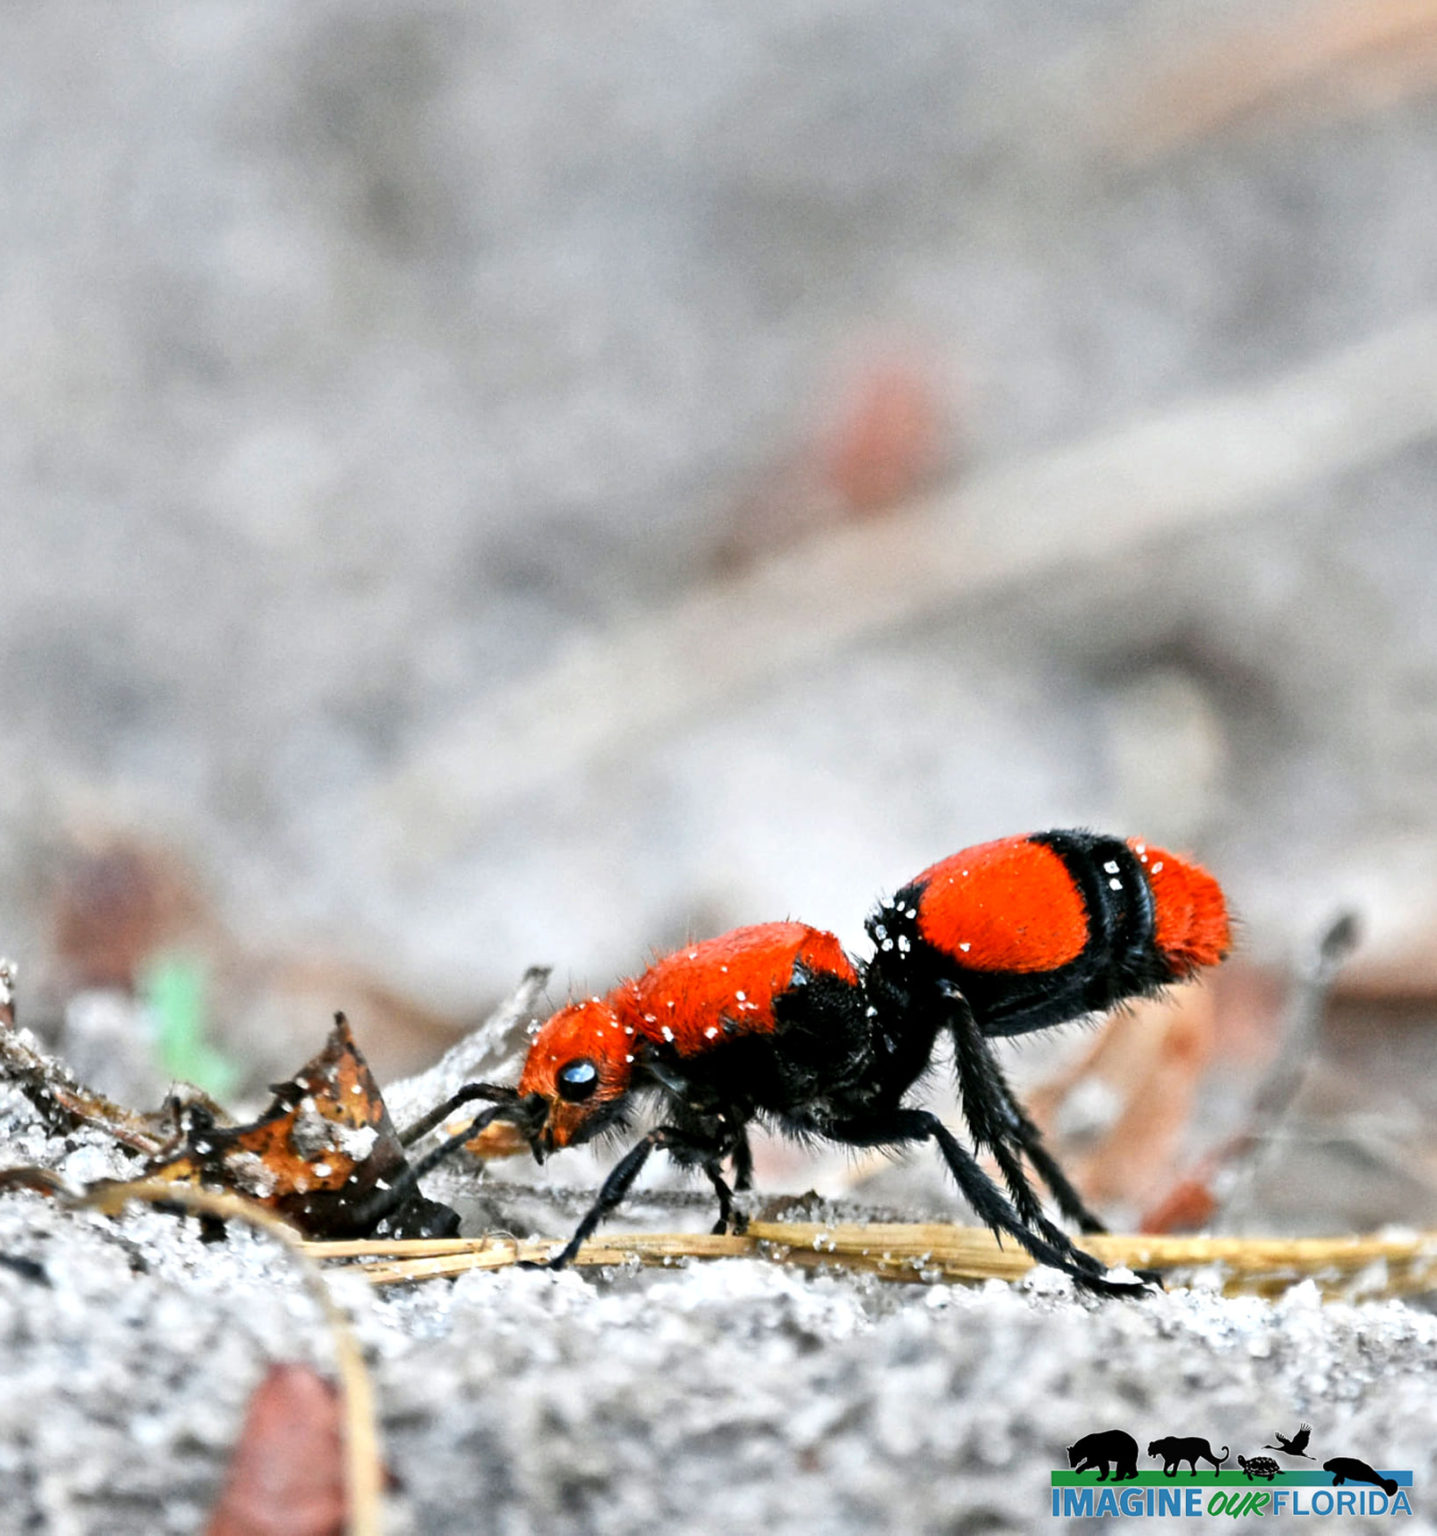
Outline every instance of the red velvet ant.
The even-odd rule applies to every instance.
[[[741,1227],[721,1165],[730,1158],[738,1190],[749,1188],[752,1166],[747,1126],[757,1119],[792,1135],[870,1148],[933,1139],[975,1213],[998,1234],[1009,1233],[1038,1261],[1064,1270],[1089,1291],[1134,1294],[1143,1286],[1107,1280],[1102,1266],[1046,1217],[1021,1165],[1027,1159],[1067,1219],[1086,1232],[1102,1231],[1015,1100],[988,1039],[1046,1028],[1155,992],[1223,959],[1230,940],[1222,889],[1202,868],[1159,849],[1080,831],[1055,831],[982,844],[931,866],[868,917],[873,959],[855,964],[831,934],[791,921],[742,928],[673,953],[605,995],[563,1007],[536,1032],[517,1089],[473,1084],[415,1128],[406,1141],[437,1124],[463,1098],[499,1101],[414,1167],[416,1177],[493,1118],[511,1119],[526,1132],[536,1157],[623,1128],[639,1092],[657,1095],[663,1120],[619,1160],[569,1242],[547,1264],[560,1269],[624,1197],[655,1147],[706,1173],[719,1200],[718,1231]],[[975,1149],[992,1153],[1007,1195],[935,1114],[904,1102],[945,1032],[952,1037],[963,1110]]]

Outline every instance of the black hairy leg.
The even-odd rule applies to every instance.
[[[608,1174],[594,1202],[562,1249],[543,1263],[525,1261],[521,1267],[560,1270],[566,1267],[604,1219],[622,1203],[654,1150],[662,1148],[680,1156],[698,1160],[714,1187],[720,1203],[720,1222],[714,1229],[715,1233],[725,1231],[733,1218],[732,1194],[722,1177],[720,1166],[723,1148],[702,1142],[676,1126],[659,1126],[645,1135]]]
[[[480,1113],[461,1131],[439,1143],[421,1158],[406,1164],[385,1189],[376,1188],[364,1202],[355,1206],[350,1218],[355,1230],[367,1232],[379,1222],[399,1211],[405,1202],[419,1194],[419,1181],[459,1148],[496,1120],[517,1118],[518,1112],[511,1095],[510,1101],[495,1103]],[[492,1092],[468,1097],[493,1097]]]
[[[992,1152],[1021,1217],[1056,1241],[1022,1168],[1020,1158],[1025,1155],[1053,1196],[1061,1213],[1085,1232],[1105,1231],[1102,1222],[1088,1209],[1042,1141],[1041,1134],[1016,1100],[988,1041],[979,1028],[968,1003],[959,990],[944,983],[940,986],[947,1005],[947,1022],[954,1041],[956,1069],[963,1111],[976,1144]]]
[[[710,1181],[719,1203],[719,1217],[711,1230],[713,1235],[721,1235],[731,1230],[741,1234],[747,1226],[747,1219],[735,1211],[733,1204],[733,1192],[723,1177],[720,1157],[715,1155],[708,1158],[702,1164],[703,1170]]]
[[[732,1157],[734,1176],[734,1187],[739,1192],[746,1192],[752,1188],[753,1168],[753,1159],[746,1124],[735,1119]]]
[[[961,1191],[983,1223],[999,1236],[1006,1231],[1039,1263],[1057,1268],[1068,1274],[1080,1287],[1104,1296],[1129,1297],[1141,1294],[1148,1288],[1141,1283],[1107,1280],[1098,1261],[1074,1247],[1065,1233],[1044,1223],[1051,1236],[1033,1232],[973,1157],[933,1113],[922,1109],[900,1108],[834,1123],[826,1128],[826,1134],[834,1140],[860,1147],[884,1146],[931,1139],[936,1142]]]

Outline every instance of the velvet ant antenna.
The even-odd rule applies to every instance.
[[[1230,942],[1226,905],[1218,883],[1197,865],[1157,848],[1082,831],[1052,831],[972,847],[931,867],[877,909],[865,925],[876,949],[870,961],[855,963],[832,934],[793,921],[741,928],[672,953],[604,995],[563,1007],[536,1032],[516,1090],[477,1084],[469,1098],[501,1098],[468,1128],[415,1165],[415,1178],[495,1117],[519,1123],[538,1158],[622,1126],[637,1094],[657,1096],[663,1116],[615,1165],[574,1234],[546,1265],[560,1269],[624,1198],[655,1149],[707,1175],[719,1203],[717,1232],[744,1226],[732,1197],[752,1182],[748,1126],[762,1122],[799,1139],[820,1138],[855,1147],[887,1147],[932,1140],[979,1220],[1096,1294],[1140,1295],[1143,1283],[1113,1280],[1047,1216],[1023,1169],[1030,1164],[1066,1219],[1088,1232],[1102,1231],[1018,1104],[992,1052],[991,1038],[1047,1028],[1159,991],[1221,961]],[[907,1100],[944,1034],[951,1038],[970,1150],[933,1113]],[[987,1175],[974,1153],[991,1153],[1004,1188]],[[420,1122],[431,1130],[454,1104]]]
[[[543,1107],[536,1103],[525,1104],[512,1086],[478,1083],[466,1085],[399,1134],[400,1145],[408,1149],[449,1118],[457,1108],[477,1100],[490,1101],[490,1106],[471,1119],[464,1129],[449,1136],[416,1161],[409,1162],[386,1188],[377,1188],[367,1201],[355,1208],[352,1221],[357,1230],[371,1230],[418,1192],[419,1180],[495,1121],[507,1119],[526,1129]]]

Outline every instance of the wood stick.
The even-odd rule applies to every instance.
[[[638,1263],[649,1267],[725,1257],[754,1257],[805,1267],[828,1265],[873,1273],[885,1279],[918,1282],[1021,1278],[1035,1262],[1011,1241],[1001,1246],[987,1229],[934,1224],[752,1222],[744,1235],[626,1233],[607,1236],[584,1245],[574,1262],[585,1267]],[[1267,1238],[1094,1235],[1083,1238],[1083,1246],[1108,1265],[1167,1272],[1221,1265],[1226,1273],[1224,1288],[1228,1293],[1275,1294],[1309,1277],[1330,1297],[1347,1293],[1374,1264],[1386,1265],[1386,1276],[1372,1288],[1377,1295],[1411,1294],[1437,1285],[1437,1231],[1402,1237]],[[554,1249],[555,1239],[480,1238],[306,1244],[305,1251],[317,1259],[351,1261],[375,1284],[391,1284],[507,1267],[521,1261],[543,1261]]]
[[[433,739],[380,792],[379,824],[391,826],[414,867],[451,857],[462,840],[485,833],[513,803],[624,759],[635,741],[658,742],[735,698],[824,661],[848,646],[1036,579],[1126,558],[1186,530],[1216,527],[1296,498],[1299,490],[1437,436],[1437,309],[1409,315],[1399,327],[1248,386],[1198,397],[1043,456],[985,472],[882,518],[826,532],[744,574],[691,591],[671,606],[570,647],[539,675],[521,677]]]

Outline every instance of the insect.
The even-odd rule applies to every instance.
[[[1219,884],[1201,868],[1160,849],[1079,830],[1007,838],[965,850],[930,867],[876,909],[865,924],[875,950],[868,961],[852,960],[832,934],[793,921],[744,927],[673,952],[605,994],[564,1006],[538,1029],[516,1088],[473,1084],[427,1119],[435,1125],[464,1097],[495,1101],[474,1122],[415,1165],[415,1177],[493,1118],[511,1119],[524,1131],[537,1158],[627,1127],[643,1095],[657,1099],[661,1118],[615,1165],[569,1241],[547,1263],[561,1269],[624,1198],[656,1148],[706,1174],[718,1201],[716,1232],[742,1227],[724,1165],[741,1191],[752,1182],[749,1126],[765,1123],[789,1135],[867,1148],[933,1141],[977,1217],[1093,1292],[1122,1296],[1142,1291],[1141,1283],[1114,1281],[1048,1217],[1023,1167],[1026,1159],[1064,1217],[1087,1233],[1101,1230],[1015,1098],[990,1047],[991,1038],[1048,1028],[1160,990],[1222,960],[1230,943],[1227,911]],[[950,1039],[971,1150],[932,1112],[908,1100],[943,1037]],[[985,1150],[996,1162],[1002,1188],[977,1161]]]

